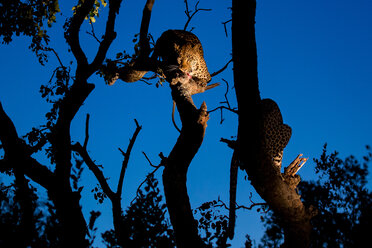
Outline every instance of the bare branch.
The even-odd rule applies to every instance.
[[[131,204],[138,198],[140,189],[144,183],[148,180],[148,178],[155,174],[155,173],[161,166],[165,166],[166,160],[167,158],[162,154],[164,153],[160,152],[159,156],[161,159],[161,161],[159,165],[154,165],[148,157],[144,151],[142,151],[143,154],[148,162],[149,162],[150,166],[156,168],[146,176],[145,180],[143,180],[140,184],[137,189],[135,198],[131,201]]]
[[[85,134],[85,138],[83,148],[86,149],[87,149],[87,146],[89,138],[89,122],[90,116],[88,113],[86,116],[86,123]]]
[[[307,162],[308,158],[302,158],[303,154],[299,154],[295,159],[293,162],[291,162],[289,166],[285,168],[284,173],[287,176],[292,176],[292,177],[301,169],[303,165]]]
[[[88,167],[93,173],[97,179],[101,186],[104,192],[110,199],[114,199],[115,198],[115,194],[111,189],[107,182],[105,176],[104,178],[103,172],[99,169],[98,165],[96,165],[90,157],[86,149],[78,142],[71,146],[73,151],[75,151],[81,156]]]
[[[233,21],[232,20],[232,19],[229,20],[221,23],[225,26],[224,27],[226,37],[228,37],[228,34],[226,24]]]
[[[85,32],[90,35],[100,44],[101,44],[101,40],[99,40],[95,33],[93,22],[90,21],[91,28],[91,32],[87,32],[89,31]]]
[[[184,0],[186,11],[185,9],[185,13],[188,19],[186,22],[183,30],[186,30],[191,20],[197,12],[202,11],[210,11],[213,9],[210,9],[198,8],[198,5],[200,1],[199,1],[195,4],[194,11],[190,11],[188,7],[188,1],[186,0]],[[193,29],[192,27],[191,31]]]
[[[266,203],[253,203],[249,206],[240,205],[236,204],[236,210],[240,209],[251,210],[255,207],[260,206],[268,206],[268,204]],[[219,201],[220,205],[215,205],[218,207],[223,207],[227,210],[230,210],[228,206],[227,208],[226,202],[225,204],[221,199],[218,199],[218,203]]]
[[[215,72],[211,74],[211,77],[213,77],[219,74],[224,71],[233,60],[231,58],[222,68]]]
[[[136,129],[132,137],[125,153],[122,151],[121,151],[124,157],[121,170],[117,188],[117,194],[120,198],[121,197],[122,191],[123,182],[126,169],[127,168],[131,152],[132,149],[136,139],[139,133],[142,128],[138,123],[136,119],[135,118]]]
[[[227,95],[228,95],[229,86],[228,82],[224,79],[221,80],[224,81],[226,85],[226,91],[224,95],[225,99],[225,101],[219,103],[223,104],[227,104],[227,108],[226,106],[220,106],[216,108],[209,111],[207,112],[209,113],[213,112],[219,109],[220,109],[221,117],[220,125],[221,124],[222,124],[224,120],[223,115],[223,109],[229,110],[230,111],[236,114],[238,114],[238,112],[236,108],[231,108]]]

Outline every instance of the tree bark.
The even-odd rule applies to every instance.
[[[239,0],[232,0],[232,37],[234,72],[234,84],[237,97],[239,118],[238,135],[237,142],[240,161],[252,184],[261,197],[269,204],[270,208],[282,218],[282,226],[284,229],[285,241],[282,247],[309,247],[311,228],[310,220],[314,213],[303,205],[294,187],[284,180],[279,170],[275,170],[271,159],[266,156],[267,152],[261,146],[261,131],[262,125],[261,121],[260,104],[261,100],[258,86],[257,65],[257,53],[255,37],[255,18],[256,0],[243,1]]]
[[[170,153],[166,161],[165,168],[163,172],[163,183],[167,206],[169,213],[171,222],[174,229],[176,240],[177,248],[202,247],[205,246],[198,234],[198,228],[197,221],[194,219],[187,191],[186,180],[187,182],[187,172],[191,162],[201,145],[203,140],[207,123],[208,117],[206,106],[204,102],[198,110],[192,100],[191,96],[186,96],[180,92],[176,84],[171,84],[173,98],[176,102],[182,123],[182,127],[180,135],[174,147]]]

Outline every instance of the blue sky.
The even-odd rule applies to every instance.
[[[353,154],[360,158],[365,152],[364,146],[372,143],[372,133],[370,128],[372,121],[372,77],[372,2],[368,0],[341,1],[331,0],[299,1],[291,0],[277,1],[257,1],[256,30],[259,78],[261,97],[274,99],[281,109],[284,122],[292,127],[293,135],[284,153],[283,165],[288,165],[300,152],[311,159],[299,173],[303,179],[314,179],[312,159],[318,157],[326,141],[330,151],[338,150],[342,157]],[[85,114],[90,113],[90,137],[88,149],[93,159],[104,166],[104,172],[112,187],[116,187],[122,159],[118,147],[125,149],[135,128],[134,117],[143,127],[134,147],[124,182],[123,205],[127,206],[132,199],[139,184],[152,169],[142,154],[144,150],[155,165],[160,161],[158,154],[162,151],[166,157],[177,140],[178,133],[171,123],[172,102],[168,85],[158,88],[140,82],[130,84],[118,82],[113,86],[106,86],[101,78],[94,76],[88,81],[97,85],[72,123],[72,140],[82,142],[84,138]],[[45,114],[51,106],[42,99],[38,89],[48,81],[54,68],[59,64],[52,54],[46,67],[40,66],[35,57],[28,49],[29,38],[15,38],[11,45],[0,45],[0,99],[4,108],[14,122],[19,134],[26,134],[32,127],[45,123]],[[224,111],[224,121],[221,125],[219,111],[210,115],[204,143],[190,166],[188,176],[188,188],[192,206],[197,207],[204,202],[219,198],[228,203],[229,166],[232,151],[218,140],[222,137],[227,138],[236,135],[237,117],[233,114]],[[199,8],[212,8],[212,11],[197,13],[190,25],[203,44],[206,61],[210,72],[218,71],[231,57],[231,26],[227,23],[228,38],[221,23],[230,19],[231,1],[200,0]],[[144,1],[128,1],[123,2],[116,26],[117,37],[109,51],[109,58],[124,50],[132,54],[134,34],[138,33]],[[183,1],[164,0],[155,2],[149,30],[156,40],[166,29],[182,29],[186,20]],[[84,185],[82,203],[85,214],[93,209],[102,211],[102,215],[96,222],[103,230],[111,228],[111,203],[107,200],[100,206],[89,192],[98,183],[86,168],[80,185]],[[263,228],[255,211],[242,211],[238,212],[236,236],[232,243],[234,247],[242,247],[246,233],[259,240]],[[50,32],[52,44],[66,66],[72,58],[64,41],[62,27],[65,18],[72,14],[71,8],[76,1],[62,1],[61,7],[63,14]],[[209,109],[217,108],[224,99],[225,85],[220,86],[193,98],[198,106],[205,100]],[[237,200],[239,204],[250,205],[249,194],[253,192],[255,202],[261,202],[254,190],[244,178],[244,174],[240,172]],[[82,27],[81,44],[91,60],[97,48],[97,42],[84,32],[90,30],[87,23]],[[232,65],[213,79],[212,83],[226,80],[230,83],[229,98],[231,106],[236,106],[233,88]],[[101,34],[106,15],[104,8],[95,25],[97,36]],[[38,159],[47,165],[47,160],[40,155]],[[189,1],[189,7],[193,8],[196,1]],[[156,177],[161,181],[161,172],[157,172]]]

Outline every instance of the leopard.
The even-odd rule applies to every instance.
[[[203,47],[198,37],[194,34],[188,31],[182,30],[171,29],[162,33],[156,42],[152,56],[149,59],[148,68],[155,72],[163,78],[174,78],[176,74],[176,80],[171,81],[179,83],[178,88],[184,96],[189,96],[206,91],[219,85],[219,83],[208,85],[212,78],[212,77],[208,70],[204,57]],[[123,67],[109,83],[109,85],[113,85],[118,78],[119,78],[125,82],[134,82],[142,79],[148,71],[141,69],[145,66],[136,64],[133,60],[132,62]],[[174,115],[176,106],[175,101],[173,101],[172,112],[172,121],[176,129],[181,132],[177,125],[176,126]]]
[[[265,151],[267,155],[272,161],[275,167],[277,167],[280,171],[282,163],[283,153],[284,148],[286,147],[291,137],[292,133],[291,127],[286,124],[283,124],[283,120],[281,112],[278,106],[274,100],[270,99],[262,99],[260,104],[261,108],[261,118],[262,122],[261,135],[261,148]]]
[[[280,172],[282,164],[283,152],[284,149],[287,145],[291,137],[292,131],[291,127],[286,124],[283,124],[283,120],[281,112],[276,102],[271,99],[262,99],[259,104],[260,108],[260,120],[261,124],[260,133],[261,140],[260,141],[261,150],[265,152],[266,156],[272,163],[276,169]],[[230,169],[230,192],[229,215],[229,226],[228,224],[227,234],[230,239],[233,239],[234,235],[234,230],[236,218],[235,214],[236,208],[237,177],[238,173],[238,169],[241,165],[235,150],[232,159]]]
[[[166,70],[172,70],[177,68],[179,69],[197,83],[201,88],[205,88],[211,80],[211,76],[208,70],[204,57],[203,47],[200,41],[196,35],[190,32],[182,30],[166,30],[156,42],[154,53],[155,57],[159,57],[161,59],[161,63],[165,66]]]
[[[200,41],[196,35],[188,31],[172,29],[164,32],[162,34],[155,43],[154,51],[147,65],[143,66],[135,61],[132,61],[122,68],[120,68],[115,78],[108,85],[113,85],[118,78],[125,82],[135,82],[141,80],[150,69],[165,78],[173,72],[177,70],[184,74],[179,76],[181,77],[186,76],[193,87],[190,88],[188,93],[191,95],[203,92],[211,87],[206,86],[210,82],[212,78],[208,70],[204,57],[203,47]],[[149,70],[144,70],[144,66],[145,68]]]

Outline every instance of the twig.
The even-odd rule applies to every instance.
[[[66,68],[63,64],[58,54],[55,50],[56,49],[51,48],[47,48],[48,51],[52,51],[56,57],[59,62],[59,63],[62,68]]]
[[[164,156],[162,152],[159,155],[159,156],[161,159],[161,161],[159,165],[154,165],[148,157],[145,152],[142,152],[144,155],[147,161],[149,162],[150,166],[156,168],[151,172],[146,176],[146,177],[140,184],[137,189],[136,194],[136,195],[133,200],[132,200],[130,204],[131,204],[138,198],[140,189],[145,182],[147,181],[150,176],[154,175],[157,170],[162,166],[165,166],[166,157]]]
[[[243,205],[238,205],[236,202],[236,210],[239,209],[252,210],[254,207],[259,206],[266,206],[269,204],[265,203],[253,203],[249,206],[248,207]],[[215,205],[218,207],[223,207],[227,210],[229,210],[229,207],[227,207],[226,203],[225,203],[220,199],[218,199],[218,203],[219,201],[221,205]]]
[[[100,44],[101,44],[101,42],[97,37],[95,34],[93,23],[90,21],[90,23],[92,31],[90,32],[87,31],[86,33],[90,35]]]
[[[232,59],[230,59],[222,68],[215,72],[211,74],[211,77],[213,77],[224,71],[232,61]]]
[[[152,163],[144,151],[142,151],[143,154],[149,163],[151,167],[157,168],[160,167],[153,164]]]
[[[186,0],[184,0],[185,6],[186,8],[185,13],[188,19],[186,22],[183,30],[186,30],[191,20],[198,11],[210,11],[213,9],[208,9],[200,8],[199,10],[198,5],[200,1],[197,2],[194,8],[194,11],[190,11],[188,7],[188,1]],[[192,27],[191,31],[193,29]]]
[[[227,23],[232,22],[232,19],[229,20],[221,23],[225,26],[224,27],[226,37],[228,37],[228,35],[226,25]]]
[[[223,109],[229,110],[230,111],[236,114],[238,114],[238,110],[237,112],[236,108],[231,108],[227,95],[228,95],[229,86],[228,82],[224,79],[221,80],[224,81],[226,85],[226,91],[224,95],[225,99],[225,101],[219,103],[223,104],[227,104],[227,108],[226,106],[220,106],[216,108],[209,111],[207,112],[209,113],[213,112],[219,109],[220,109],[221,115],[221,119],[220,124],[222,124],[224,120],[223,117]]]
[[[236,147],[236,145],[237,141],[235,140],[231,140],[223,138],[222,139],[221,137],[220,142],[223,142],[227,144],[228,146],[229,147],[233,149],[237,148]]]
[[[90,116],[88,113],[86,116],[85,134],[85,138],[83,148],[86,149],[87,149],[88,139],[89,141],[89,122]]]

